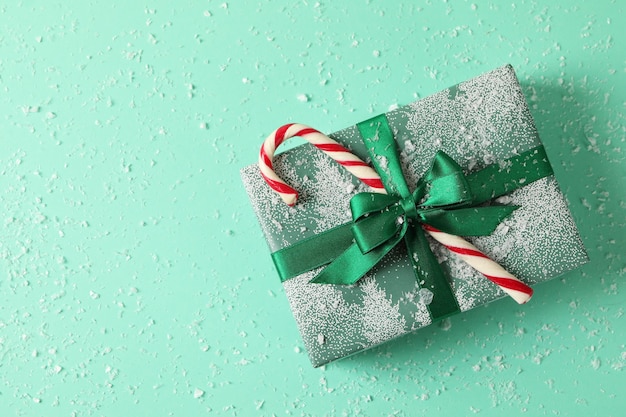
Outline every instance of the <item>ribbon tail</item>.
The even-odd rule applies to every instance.
[[[431,250],[427,239],[425,235],[421,230],[417,230],[413,227],[409,227],[405,236],[405,240],[408,252],[409,259],[411,260],[419,286],[423,288],[427,289],[433,293],[433,298],[431,303],[427,307],[431,314],[433,320],[443,319],[460,311],[459,307],[457,303],[449,283],[441,267]]]

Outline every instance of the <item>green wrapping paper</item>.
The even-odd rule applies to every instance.
[[[399,149],[402,168],[407,185],[413,191],[438,151],[444,151],[469,174],[493,164],[505,164],[506,160],[542,145],[512,67],[505,66],[388,113],[386,117]],[[312,364],[318,366],[374,346],[432,323],[428,306],[436,295],[418,284],[404,245],[398,245],[358,282],[351,286],[309,283],[325,268],[320,267],[286,280],[283,285]],[[274,164],[277,174],[300,192],[299,202],[295,207],[289,207],[265,184],[255,164],[241,170],[243,182],[272,253],[351,221],[350,200],[357,193],[368,191],[366,187],[323,153],[309,145],[302,145],[276,157]],[[520,206],[510,216],[503,220],[491,235],[466,239],[529,285],[550,279],[585,263],[587,256],[562,194],[554,177],[550,175],[496,199],[492,203]],[[437,243],[429,239],[430,246],[442,268],[461,312],[505,296],[503,291]],[[368,153],[357,127],[353,126],[330,135],[364,160],[368,160]]]

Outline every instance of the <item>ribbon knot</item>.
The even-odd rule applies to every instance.
[[[411,196],[404,198],[400,200],[400,204],[408,220],[419,220],[419,214],[416,206],[416,202],[412,194]]]

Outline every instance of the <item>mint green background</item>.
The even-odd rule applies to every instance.
[[[0,270],[0,416],[103,416],[292,415],[296,416],[545,415],[619,416],[626,409],[625,220],[626,149],[624,119],[626,68],[623,50],[624,4],[618,1],[475,2],[434,0],[425,2],[368,1],[342,2],[289,1],[234,2],[6,1],[0,8]],[[514,64],[545,145],[592,260],[585,268],[538,286],[531,304],[520,307],[505,299],[321,369],[311,369],[265,245],[239,179],[238,169],[256,160],[259,144],[271,130],[293,120],[331,132],[504,64]]]

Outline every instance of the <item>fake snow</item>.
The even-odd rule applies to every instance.
[[[431,304],[434,297],[434,296],[433,292],[426,288],[422,288],[419,292],[420,299],[425,305],[429,305]]]
[[[377,283],[370,277],[365,277],[360,288],[364,291],[363,306],[364,334],[367,340],[372,344],[378,344],[396,337],[404,333],[406,322],[405,318],[400,315],[398,304],[394,304],[389,300],[385,291],[379,287]]]

